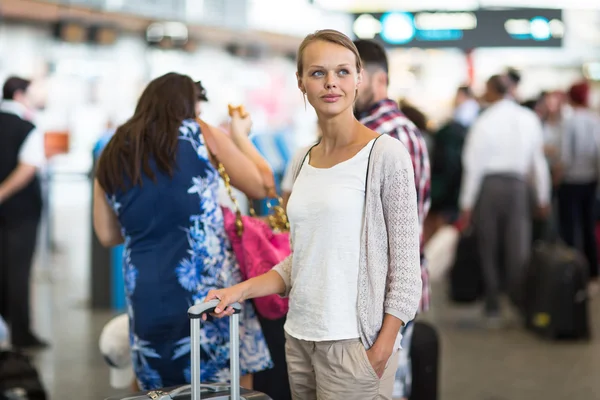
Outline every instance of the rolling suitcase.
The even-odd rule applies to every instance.
[[[477,301],[484,294],[483,279],[476,236],[471,228],[461,235],[458,241],[454,263],[450,271],[450,297],[453,302],[460,303],[469,303]]]
[[[191,321],[191,384],[182,386],[149,391],[124,396],[112,397],[105,400],[199,400],[203,399],[222,400],[273,400],[268,396],[262,393],[241,388],[239,384],[240,375],[239,358],[239,314],[242,308],[237,302],[231,306],[237,311],[231,318],[230,329],[230,358],[231,384],[218,383],[210,384],[201,384],[200,379],[200,327],[202,315],[213,312],[220,300],[214,300],[209,302],[197,304],[188,309],[188,315]]]
[[[586,261],[580,253],[559,242],[538,242],[534,248],[527,275],[525,297],[525,315],[526,327],[531,331],[549,339],[586,339],[590,337],[587,288],[588,278],[588,269]]]
[[[438,395],[439,372],[440,354],[440,344],[438,332],[433,326],[425,322],[417,321],[414,324],[410,351],[412,378],[410,396],[410,400],[438,400]]]
[[[48,397],[39,373],[28,356],[16,350],[0,350],[0,400],[47,400]]]

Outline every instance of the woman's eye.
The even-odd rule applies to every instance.
[[[339,74],[342,75],[348,75],[349,73],[349,71],[345,69],[343,69],[339,71]]]
[[[323,76],[323,72],[321,71],[315,71],[310,75],[318,77]]]

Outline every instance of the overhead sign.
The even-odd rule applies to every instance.
[[[420,47],[429,48],[456,47],[466,49],[482,47],[561,47],[565,30],[561,10],[551,9],[503,9],[497,10],[422,12],[408,12],[396,11],[384,13],[370,13],[356,14],[353,26],[353,33],[359,38],[380,40],[385,46],[404,47]]]
[[[580,10],[584,9],[591,10],[600,10],[600,3],[596,0],[421,0],[417,1],[413,0],[310,0],[323,9],[341,11],[350,13],[379,12],[385,12],[389,10],[421,11],[426,10],[466,10],[489,9],[494,7],[513,8],[543,8]]]

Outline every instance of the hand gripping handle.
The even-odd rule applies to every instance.
[[[220,300],[216,299],[208,302],[201,303],[193,305],[188,310],[188,315],[190,319],[198,319],[202,317],[202,315],[209,313],[213,313],[216,307],[220,302]],[[234,303],[230,305],[234,310],[234,314],[238,314],[241,313],[241,305],[238,303]]]
[[[188,309],[188,313],[191,323],[191,376],[192,400],[201,400],[201,356],[200,329],[201,319],[204,314],[213,313],[220,300],[216,299],[210,301],[193,305]],[[234,309],[234,313],[231,317],[230,324],[230,363],[231,379],[230,386],[231,390],[230,397],[231,400],[240,400],[240,387],[239,383],[240,377],[239,354],[240,341],[239,340],[239,315],[241,312],[241,305],[238,303],[234,303],[229,306]]]

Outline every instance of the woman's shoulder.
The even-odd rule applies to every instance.
[[[198,122],[193,119],[187,119],[182,121],[179,128],[179,135],[180,139],[191,138],[198,139],[201,135],[201,130]]]
[[[305,158],[308,153],[315,144],[310,144],[312,145],[305,145],[297,149],[294,154],[291,160],[293,165],[294,164],[301,163]]]
[[[208,158],[208,152],[202,130],[198,122],[192,119],[187,119],[182,122],[179,128],[179,140],[186,143],[189,143],[189,145],[180,146],[180,151],[187,152],[187,149],[191,149],[201,158]]]
[[[316,144],[312,144],[310,145],[306,145],[301,147],[297,149],[292,158],[290,164],[290,166],[294,172],[294,177],[295,177],[300,167],[306,159],[309,152]]]
[[[385,134],[381,134],[376,140],[373,147],[373,156],[374,160],[377,160],[377,164],[381,165],[387,169],[402,169],[410,167],[412,168],[412,160],[410,155],[404,144],[399,140]]]

